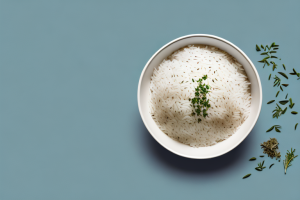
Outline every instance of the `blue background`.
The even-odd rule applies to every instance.
[[[274,41],[280,45],[278,55],[286,66],[289,73],[294,67],[300,71],[299,62],[300,48],[299,1],[198,1],[1,1],[0,8],[0,104],[0,200],[20,199],[24,200],[83,199],[242,199],[300,199],[299,187],[300,173],[300,158],[296,158],[285,176],[282,164],[267,157],[258,161],[265,160],[266,165],[275,164],[272,168],[259,172],[254,170],[258,162],[248,162],[249,157],[261,155],[260,143],[272,137],[277,137],[282,155],[292,147],[297,149],[296,153],[300,154],[300,126],[294,131],[295,122],[300,123],[300,117],[291,115],[290,110],[283,116],[278,119],[272,119],[271,113],[275,106],[265,104],[274,98],[278,88],[272,88],[272,81],[267,81],[272,67],[263,68],[257,61],[262,58],[255,50],[255,44],[270,44]],[[230,41],[242,49],[255,64],[261,78],[263,90],[263,106],[258,122],[248,137],[235,149],[223,156],[208,160],[191,160],[172,154],[159,145],[148,133],[140,117],[137,104],[137,89],[139,77],[146,62],[161,46],[178,37],[196,33],[203,33],[216,35]],[[283,100],[287,91],[296,103],[293,110],[300,111],[300,102],[299,84],[295,76],[290,76],[289,80],[283,82],[291,84],[276,100]],[[281,133],[265,132],[273,124],[283,125]],[[250,178],[243,180],[243,175],[253,173]],[[284,70],[279,66],[279,72]]]

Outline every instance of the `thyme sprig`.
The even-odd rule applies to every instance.
[[[294,155],[295,149],[293,150],[291,147],[291,151],[287,150],[287,154],[285,156],[285,160],[283,162],[284,167],[285,171],[285,175],[286,174],[287,168],[291,166],[292,165],[291,162],[299,155],[295,155],[295,153]]]
[[[198,118],[198,124],[201,120],[200,116],[201,117],[202,115],[205,119],[208,116],[207,111],[211,106],[209,103],[209,98],[208,100],[206,96],[209,92],[210,86],[204,83],[201,82],[204,81],[207,79],[207,75],[204,75],[201,79],[200,77],[198,81],[197,79],[198,86],[195,89],[195,97],[191,99],[188,100],[191,101],[191,106],[193,107],[192,116],[197,116]],[[196,80],[192,79],[193,82],[196,82],[194,81]]]

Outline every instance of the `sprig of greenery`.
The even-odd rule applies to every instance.
[[[254,168],[258,171],[261,171],[265,168],[267,167],[263,166],[264,164],[264,160],[262,163],[258,163],[258,167]]]
[[[285,171],[285,175],[286,174],[287,168],[291,166],[292,165],[291,162],[299,155],[294,155],[295,149],[293,150],[291,147],[291,151],[287,150],[287,155],[286,153],[285,160],[283,162],[284,167]]]
[[[207,75],[205,75],[196,82],[199,83],[199,84],[195,89],[195,97],[191,99],[188,100],[191,101],[191,106],[194,108],[191,115],[193,116],[197,116],[198,118],[198,124],[201,120],[200,116],[201,117],[202,115],[205,119],[207,115],[208,117],[207,111],[211,106],[209,103],[209,98],[208,100],[206,96],[209,92],[210,86],[203,83],[201,82],[207,79]],[[195,81],[196,80],[192,79],[193,82],[195,82]]]
[[[283,114],[284,114],[282,109],[276,102],[277,107],[274,109],[272,113],[273,113],[273,118],[277,117],[275,118],[279,119],[277,118],[279,117]]]

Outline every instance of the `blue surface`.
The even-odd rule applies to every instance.
[[[207,199],[300,199],[299,187],[300,173],[300,158],[296,158],[285,176],[281,162],[262,172],[256,172],[254,168],[258,162],[248,162],[249,157],[261,155],[260,143],[271,137],[277,137],[282,155],[293,146],[300,155],[300,125],[297,131],[293,129],[296,122],[300,122],[299,115],[293,116],[288,112],[278,120],[271,117],[271,113],[275,105],[265,105],[274,98],[278,88],[272,88],[272,82],[267,80],[271,70],[270,66],[264,69],[257,61],[262,58],[255,50],[255,44],[269,44],[274,41],[280,45],[279,56],[288,68],[287,73],[294,67],[300,71],[299,62],[300,48],[299,1],[195,1],[62,1],[0,1],[0,90],[1,94],[0,115],[0,200],[107,199]],[[261,114],[255,127],[245,141],[232,151],[220,157],[209,160],[193,160],[180,157],[169,152],[159,145],[150,135],[144,126],[139,114],[137,104],[137,87],[140,74],[146,62],[161,46],[178,37],[195,33],[214,34],[230,41],[242,49],[255,64],[260,75],[263,88],[263,105]],[[296,104],[293,110],[300,111],[299,81],[293,76],[287,81],[290,85],[277,99],[283,99],[287,91]],[[283,125],[282,133],[265,132],[273,124]],[[265,157],[265,162],[268,167],[274,160]],[[249,179],[241,180],[246,173],[253,173]]]

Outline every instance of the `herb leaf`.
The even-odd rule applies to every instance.
[[[248,174],[244,176],[243,179],[247,178],[251,176],[251,174]]]
[[[256,51],[261,51],[261,50],[257,44],[256,47]]]
[[[298,112],[294,111],[290,112],[295,115],[299,113]]]
[[[254,157],[253,157],[249,159],[249,161],[253,161],[257,159]]]
[[[296,123],[295,126],[295,131],[297,129],[298,123]]]
[[[287,100],[283,100],[278,102],[282,105],[284,105],[290,101]]]
[[[267,132],[269,132],[273,130],[275,126],[272,126],[271,128],[266,131]]]
[[[287,79],[288,79],[288,77],[285,73],[281,72],[278,72],[278,73]]]
[[[274,102],[276,100],[272,100],[267,103],[268,104],[270,104]]]

